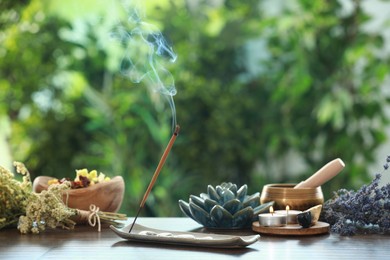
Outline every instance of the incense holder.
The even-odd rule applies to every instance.
[[[208,184],[207,193],[202,193],[198,196],[190,195],[189,202],[179,200],[179,207],[184,214],[197,222],[207,228],[238,229],[250,228],[253,221],[256,221],[258,214],[268,211],[269,207],[273,205],[273,202],[269,202],[264,204],[260,204],[260,195],[258,192],[249,196],[247,193],[248,185],[243,185],[238,189],[237,185],[229,182],[230,183],[223,183],[214,187]]]

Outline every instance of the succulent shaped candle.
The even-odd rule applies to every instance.
[[[273,205],[273,202],[271,202],[260,205],[260,197],[258,192],[251,195],[247,195],[247,185],[243,185],[238,189],[236,184],[234,184],[230,183],[223,183],[215,187],[208,184],[207,193],[201,193],[200,196],[190,195],[189,201],[188,203],[182,200],[179,200],[179,206],[183,213],[197,222],[208,228],[217,228],[232,229],[249,228],[259,213],[267,211],[269,207]]]

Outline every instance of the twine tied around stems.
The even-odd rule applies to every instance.
[[[89,210],[88,222],[90,226],[94,227],[96,224],[97,221],[98,225],[98,232],[102,231],[101,230],[101,225],[100,218],[99,213],[98,215],[100,208],[93,204],[91,204]]]

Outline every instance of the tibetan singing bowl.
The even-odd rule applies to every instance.
[[[264,186],[261,195],[260,200],[261,204],[266,203],[270,201],[274,201],[274,210],[279,210],[277,209],[284,210],[288,205],[291,210],[301,210],[303,211],[320,204],[323,204],[324,199],[321,187],[311,188],[304,188],[294,189],[295,184],[269,184]]]

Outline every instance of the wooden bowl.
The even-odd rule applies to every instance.
[[[63,200],[65,204],[68,196],[68,207],[73,208],[84,210],[89,210],[90,205],[93,204],[100,208],[101,211],[110,212],[117,212],[121,205],[123,200],[124,192],[125,187],[123,178],[121,176],[117,176],[108,181],[104,182],[95,184],[91,186],[85,188],[71,189],[63,193]],[[39,193],[44,190],[48,189],[48,181],[54,178],[53,177],[45,176],[39,176],[34,179],[33,186],[33,192]]]
[[[269,184],[264,186],[261,195],[260,200],[261,204],[271,201],[275,201],[274,208],[277,209],[284,210],[287,205],[293,210],[299,210],[303,211],[317,205],[323,204],[324,199],[321,187],[311,188],[302,188],[296,189],[292,188],[297,184]]]

